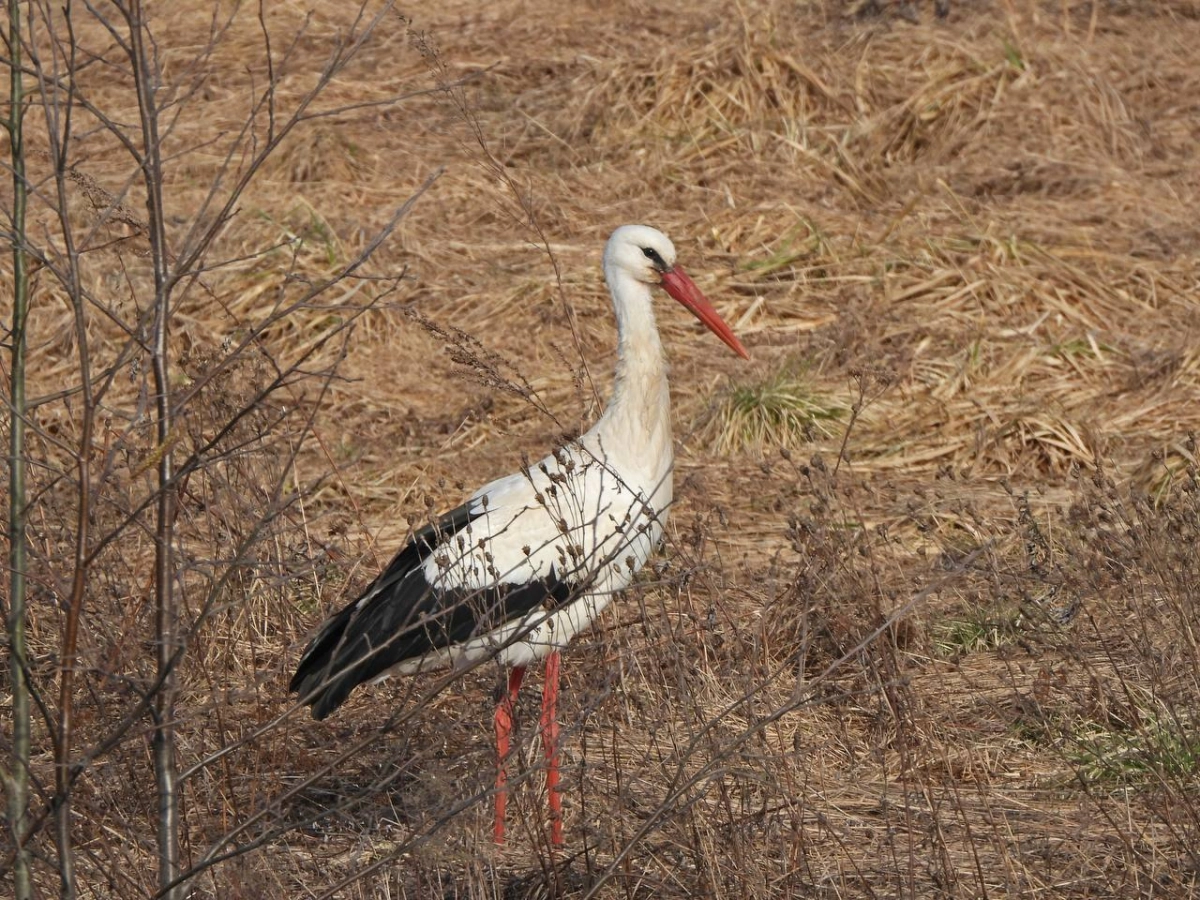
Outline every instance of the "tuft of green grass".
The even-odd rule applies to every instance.
[[[807,259],[829,255],[828,240],[816,224],[803,218],[800,224],[788,230],[781,238],[778,245],[763,257],[749,258],[738,262],[738,271],[760,280],[776,280],[788,278],[795,267]]]
[[[1049,352],[1053,356],[1069,361],[1075,359],[1100,360],[1107,354],[1117,353],[1115,346],[1103,341],[1097,341],[1094,336],[1090,335],[1084,338],[1078,338],[1064,341],[1051,345]]]
[[[1024,71],[1026,68],[1026,62],[1023,54],[1018,46],[1012,41],[1005,39],[1003,45],[1005,59],[1009,66],[1019,71]]]
[[[954,658],[970,653],[998,649],[1015,641],[1019,626],[1020,614],[994,616],[987,616],[980,612],[963,618],[946,620],[933,626],[934,648],[939,657]]]
[[[1089,727],[1077,729],[1073,736],[1075,747],[1069,756],[1080,777],[1091,783],[1129,785],[1153,783],[1183,779],[1193,780],[1200,771],[1200,733],[1176,721],[1165,721],[1160,718],[1149,718],[1133,730],[1115,730],[1092,723]]]
[[[780,447],[789,447],[833,436],[831,425],[844,417],[849,411],[849,404],[815,392],[801,373],[785,369],[764,380],[732,386],[717,396],[701,423],[700,434],[714,452],[723,454]]]

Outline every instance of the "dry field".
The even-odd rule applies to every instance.
[[[193,897],[489,898],[1195,897],[1200,895],[1200,224],[1200,6],[1198,0],[954,0],[942,19],[931,0],[646,3],[448,2],[412,8],[288,2],[257,8],[210,0],[149,4],[161,76],[164,232],[176,283],[169,336],[176,423],[166,443],[155,438],[147,351],[153,250],[140,174],[119,134],[142,140],[122,35],[76,8],[77,103],[59,195],[41,93],[27,118],[31,245],[62,253],[66,226],[76,234],[82,325],[53,266],[35,267],[30,328],[30,614],[32,873],[38,897],[59,893],[54,748],[68,607],[82,595],[73,703],[71,826],[80,897],[156,896],[152,698],[155,670],[154,471],[168,451],[184,470],[174,537],[181,642],[174,716],[181,783],[182,857]],[[562,709],[567,848],[556,857],[545,844],[535,677],[520,706],[521,767],[508,846],[491,846],[491,706],[498,670],[364,687],[329,721],[314,724],[285,689],[309,631],[362,587],[415,523],[593,421],[608,390],[615,334],[598,262],[607,232],[626,221],[658,225],[753,354],[744,364],[671,303],[659,310],[673,375],[677,504],[657,563],[565,657]],[[82,442],[90,474],[85,592],[72,595]],[[98,394],[93,435],[82,434],[81,349]],[[12,887],[12,828],[0,840],[0,895]],[[0,702],[5,771],[12,763],[8,682]],[[278,126],[322,89],[290,132]]]

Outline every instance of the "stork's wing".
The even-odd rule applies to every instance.
[[[522,531],[541,547],[554,538],[543,510],[522,505],[512,508],[520,492],[504,478],[494,484],[508,489],[490,493],[486,487],[467,503],[420,530],[358,599],[329,619],[304,652],[290,686],[312,709],[313,718],[321,720],[338,707],[357,685],[367,682],[406,660],[414,660],[492,632],[507,622],[519,621],[540,605],[552,610],[570,601],[578,593],[567,580],[559,579],[552,564],[536,572],[529,569],[527,550],[516,560],[495,562],[483,547],[494,537],[498,550],[520,541]],[[467,557],[475,558],[474,577],[464,580],[453,575]]]

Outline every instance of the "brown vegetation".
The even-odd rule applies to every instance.
[[[178,454],[208,453],[181,493],[176,552],[188,647],[177,706],[186,865],[231,853],[194,878],[195,897],[1191,897],[1200,894],[1200,470],[1195,439],[1200,423],[1200,5],[1194,0],[956,0],[942,19],[930,3],[775,2],[666,4],[454,1],[385,20],[320,102],[338,114],[308,119],[280,144],[219,234],[221,259],[181,296],[171,331],[177,389],[189,404],[174,441]],[[606,392],[614,333],[597,259],[613,226],[640,221],[660,227],[754,356],[743,365],[673,307],[659,317],[673,367],[678,501],[658,564],[565,656],[563,711],[567,856],[554,860],[542,834],[534,691],[522,699],[523,777],[515,783],[510,846],[490,846],[492,667],[455,679],[396,680],[360,690],[334,719],[313,724],[284,690],[307,633],[371,576],[416,521],[592,421]],[[312,84],[352,10],[284,4],[241,10],[204,56],[214,3],[192,0],[152,8],[165,79],[182,87],[164,183],[169,242],[181,249],[265,72],[263,31],[294,54],[288,101]],[[150,488],[159,445],[146,427],[135,351],[120,328],[146,279],[145,201],[120,147],[80,116],[70,215],[97,228],[82,276],[112,307],[90,310],[95,368],[117,367],[94,442],[96,458],[112,461],[93,513],[96,536],[118,528]],[[77,367],[70,310],[45,276],[35,283],[30,396],[53,397],[35,410],[31,673],[53,720],[65,565],[74,549],[76,414]],[[82,754],[103,740],[153,678],[150,534],[131,527],[95,561],[81,635],[76,742]],[[150,720],[87,762],[74,797],[82,897],[154,896]],[[314,305],[290,305],[363,254],[405,201],[442,167],[445,171],[356,275]],[[135,122],[128,84],[97,65],[79,75],[90,101]],[[33,838],[37,884],[55,892],[54,844],[46,830]],[[35,725],[35,780],[54,786],[50,736]],[[30,135],[30,166],[48,176],[45,139]],[[31,235],[52,230],[46,204],[31,207]],[[299,361],[311,378],[274,379]]]

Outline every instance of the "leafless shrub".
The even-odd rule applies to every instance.
[[[250,641],[279,627],[261,604],[282,595],[300,552],[287,548],[297,523],[295,456],[310,434],[312,415],[335,378],[350,326],[395,293],[399,278],[373,276],[367,266],[436,173],[344,258],[309,258],[306,239],[247,230],[240,212],[274,151],[311,123],[403,101],[395,92],[362,103],[339,100],[330,86],[389,29],[405,30],[386,4],[350,14],[345,32],[327,37],[324,65],[312,70],[296,55],[312,24],[301,22],[278,48],[279,22],[243,9],[198,23],[191,8],[175,23],[132,4],[57,10],[35,4],[8,35],[30,63],[23,74],[39,102],[25,145],[14,145],[19,183],[32,197],[28,221],[12,220],[14,244],[34,260],[32,310],[25,332],[43,366],[28,378],[30,435],[20,467],[29,474],[29,690],[36,708],[33,751],[14,750],[13,766],[27,767],[35,791],[27,814],[9,833],[35,859],[34,886],[57,880],[65,897],[106,882],[115,893],[155,893],[142,852],[97,840],[107,833],[125,834],[135,845],[156,834],[158,892],[179,897],[206,829],[189,832],[184,797],[211,775],[204,762],[178,774],[179,759],[218,759],[267,708],[259,701],[256,653],[224,646],[233,634]],[[225,128],[196,143],[190,122],[212,113],[198,101],[217,84],[213,62],[250,49],[258,77],[215,116],[236,112]],[[271,259],[279,275],[250,308],[227,301],[242,272]],[[191,35],[194,56],[176,57],[160,41],[171,32]],[[136,750],[146,740],[153,749],[153,775],[143,771]],[[301,329],[310,339],[280,343],[280,329]],[[89,62],[106,60],[101,79]]]

